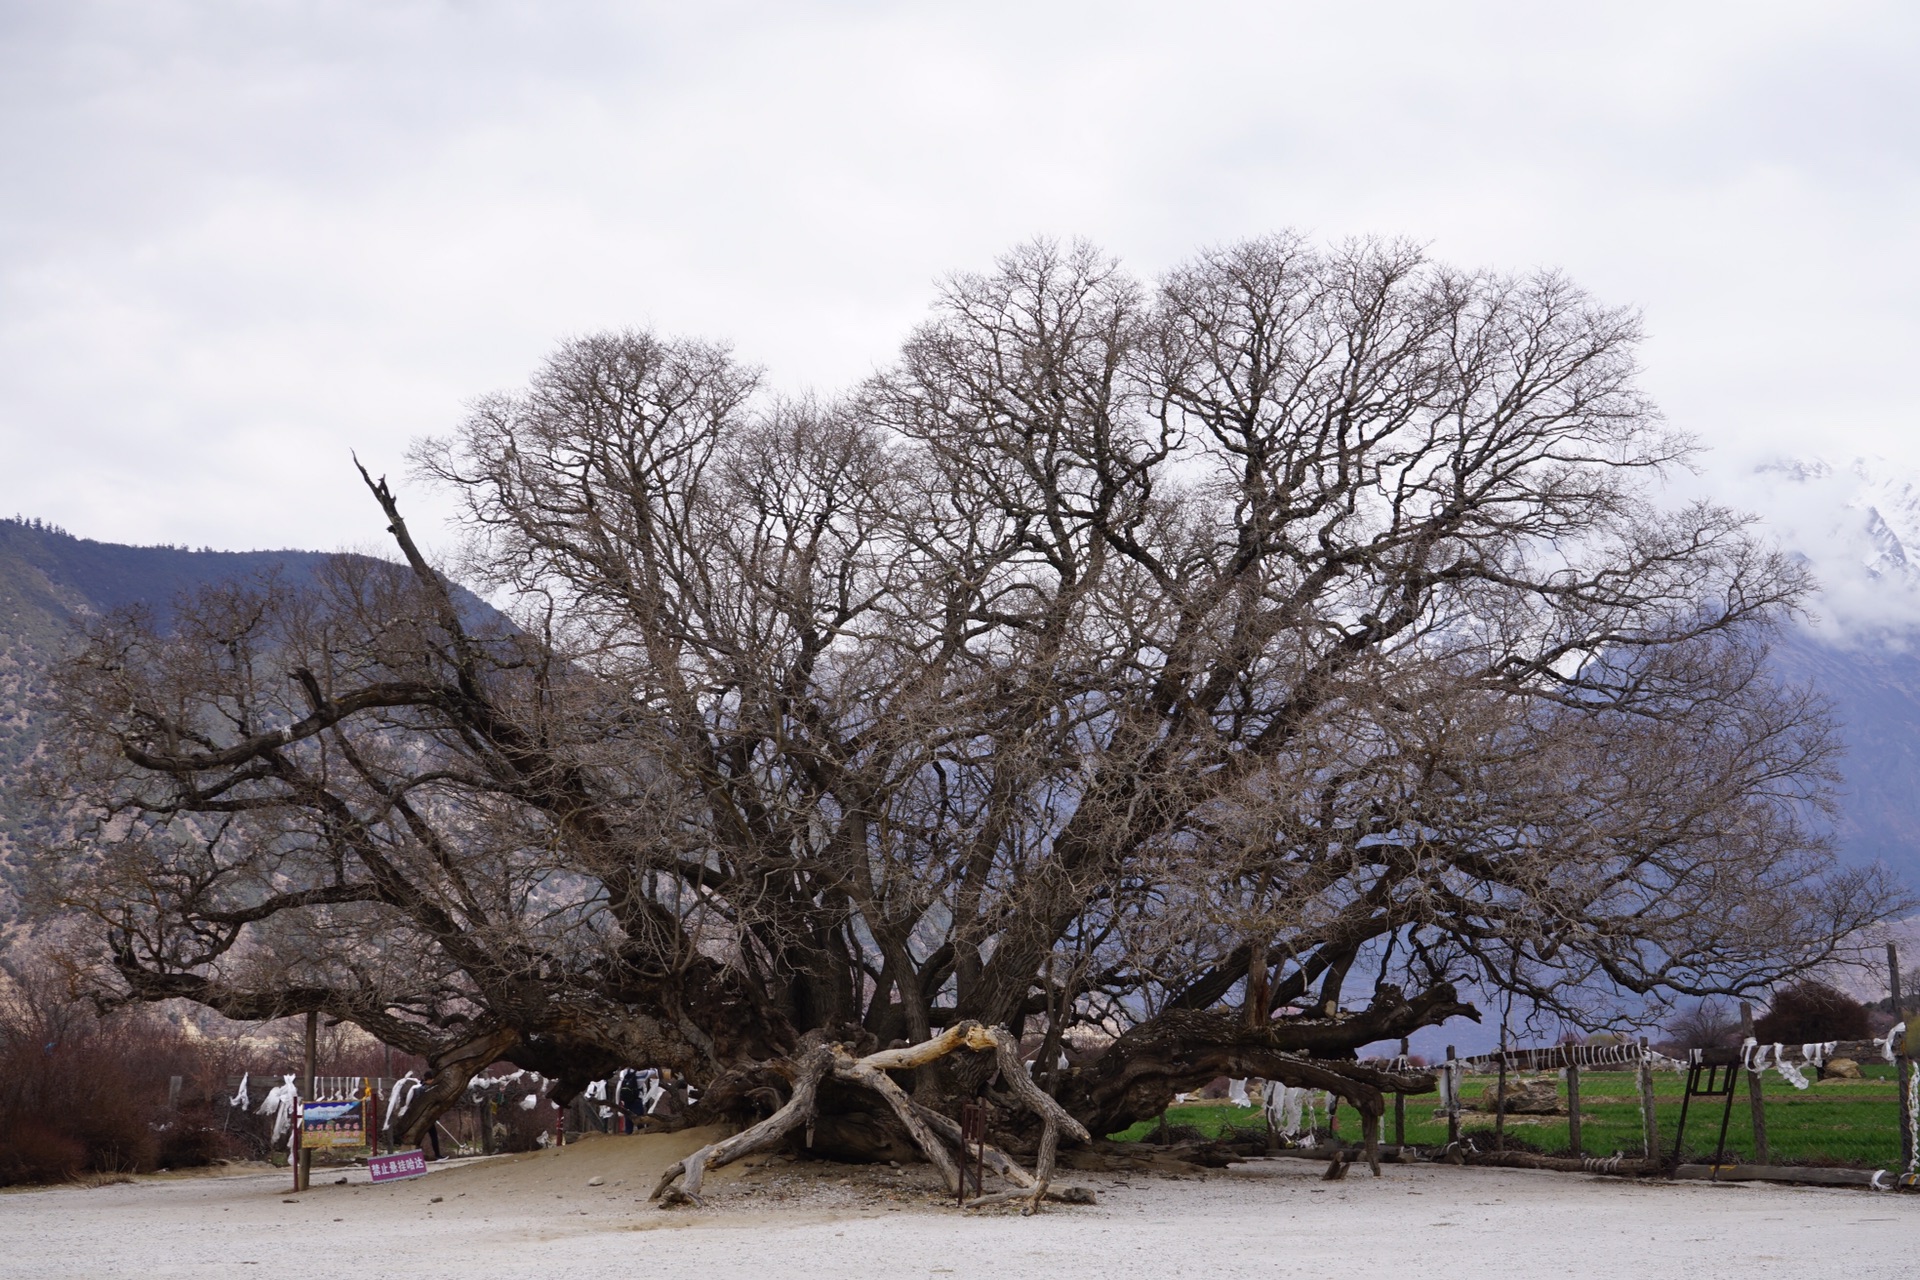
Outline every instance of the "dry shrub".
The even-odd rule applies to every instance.
[[[19,1114],[12,1108],[0,1103],[5,1109],[0,1115],[0,1178],[0,1185],[61,1180],[75,1176],[87,1166],[87,1147],[79,1138],[43,1121]]]
[[[6,964],[0,996],[0,1185],[66,1180],[85,1174],[124,1173],[204,1163],[236,1153],[235,1144],[220,1132],[208,1083],[209,1057],[191,1034],[148,1008],[104,1016],[71,997],[63,975],[51,966],[31,959]],[[178,1110],[168,1110],[169,1079],[177,1075],[184,1081]]]
[[[1865,1039],[1870,1033],[1868,1012],[1861,1002],[1830,986],[1809,980],[1791,985],[1776,993],[1766,1014],[1754,1022],[1754,1035],[1762,1042],[1803,1043],[1820,1041]]]
[[[1731,1004],[1709,996],[1673,1012],[1663,1026],[1667,1036],[1664,1046],[1667,1052],[1681,1057],[1686,1049],[1710,1047],[1737,1047],[1743,1040],[1740,1016]]]

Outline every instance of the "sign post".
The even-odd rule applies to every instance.
[[[303,1071],[299,1095],[303,1099],[311,1099],[315,1094],[317,1031],[318,1013],[310,1010],[306,1015],[305,1023]],[[311,1161],[310,1151],[301,1141],[295,1148],[295,1191],[300,1192],[307,1190],[310,1181]]]
[[[366,1145],[364,1100],[350,1099],[337,1101],[301,1103],[301,1149],[303,1153],[340,1148],[358,1148]]]

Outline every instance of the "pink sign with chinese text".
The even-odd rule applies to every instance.
[[[423,1152],[413,1150],[372,1157],[368,1163],[372,1181],[377,1182],[420,1176],[427,1172],[427,1164]]]

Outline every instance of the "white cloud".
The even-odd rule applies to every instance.
[[[1760,516],[1778,545],[1803,557],[1816,574],[1820,592],[1810,603],[1814,632],[1834,644],[1889,639],[1907,647],[1909,634],[1920,630],[1920,474],[1912,466],[1872,455],[1839,461],[1804,455],[1768,459],[1744,474],[1724,469],[1709,479],[1721,498],[1740,509]]]
[[[1148,273],[1204,243],[1293,224],[1320,235],[1411,234],[1452,260],[1516,269],[1560,264],[1606,299],[1647,309],[1647,382],[1675,420],[1721,447],[1729,475],[1770,452],[1879,453],[1920,468],[1904,366],[1920,335],[1914,64],[1920,24],[1903,5],[1459,5],[795,4],[141,3],[11,7],[0,18],[0,162],[9,174],[0,241],[0,510],[42,515],[92,537],[232,546],[357,543],[375,524],[346,464],[347,448],[393,468],[408,437],[450,426],[468,396],[518,381],[561,335],[625,323],[728,336],[786,386],[836,386],[874,366],[924,306],[932,279],[1035,233],[1088,234]]]

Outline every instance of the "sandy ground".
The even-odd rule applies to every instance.
[[[316,1173],[314,1188],[295,1198],[285,1172],[143,1178],[127,1183],[0,1194],[0,1275],[15,1280],[63,1277],[258,1277],[264,1274],[434,1279],[654,1277],[772,1280],[807,1273],[838,1278],[1259,1276],[1532,1277],[1888,1277],[1911,1273],[1920,1197],[1852,1190],[1638,1183],[1582,1176],[1415,1164],[1326,1185],[1316,1164],[1292,1159],[1257,1161],[1200,1177],[1069,1175],[1098,1194],[1097,1206],[1054,1206],[1034,1219],[1004,1210],[962,1215],[936,1199],[930,1169],[857,1168],[777,1159],[715,1175],[705,1208],[663,1211],[644,1201],[661,1167],[700,1143],[697,1134],[591,1140],[561,1151],[436,1167],[424,1178],[372,1186],[363,1171]]]

